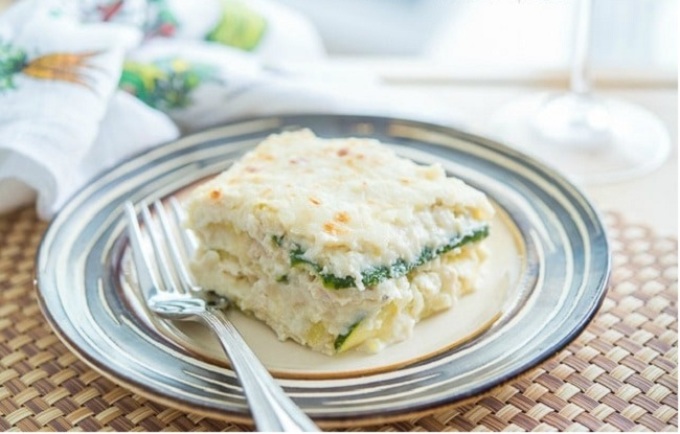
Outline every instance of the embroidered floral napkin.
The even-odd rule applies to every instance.
[[[324,58],[323,46],[314,28],[298,14],[270,0],[18,0],[0,16],[0,214],[36,200],[39,216],[49,220],[71,196],[91,179],[133,154],[186,133],[241,117],[298,112],[341,112],[395,114],[389,103],[364,92],[356,97],[332,88],[327,82],[275,72],[263,66],[281,60],[311,60]]]

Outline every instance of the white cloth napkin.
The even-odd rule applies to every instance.
[[[313,27],[302,16],[268,0],[22,0],[0,16],[0,214],[35,201],[40,218],[50,219],[79,188],[117,163],[134,154],[187,133],[241,117],[300,112],[388,114],[405,113],[375,91],[349,93],[327,81],[274,72],[262,65],[294,59],[307,61],[324,57],[323,46]]]

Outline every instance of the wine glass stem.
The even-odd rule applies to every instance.
[[[575,18],[576,22],[574,38],[570,79],[570,85],[571,91],[577,94],[584,95],[590,93],[591,87],[589,73],[589,58],[590,36],[592,0],[577,0]]]

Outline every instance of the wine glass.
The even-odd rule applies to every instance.
[[[508,104],[493,115],[488,125],[490,134],[562,171],[577,183],[590,184],[620,181],[649,172],[664,162],[670,152],[670,137],[662,122],[653,114],[647,110],[623,100],[601,97],[591,91],[588,60],[590,30],[591,0],[577,0],[573,49],[570,78],[570,87],[568,91],[533,94]]]

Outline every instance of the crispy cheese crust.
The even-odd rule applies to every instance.
[[[460,295],[473,290],[485,254],[481,240],[488,234],[493,208],[483,194],[457,179],[448,177],[440,166],[423,166],[397,156],[391,149],[372,139],[320,139],[307,129],[270,136],[228,170],[194,190],[187,203],[188,225],[197,235],[201,243],[192,267],[198,283],[229,297],[241,309],[265,321],[282,339],[291,338],[314,349],[329,354],[355,347],[378,352],[384,345],[409,337],[417,320],[451,306]]]

